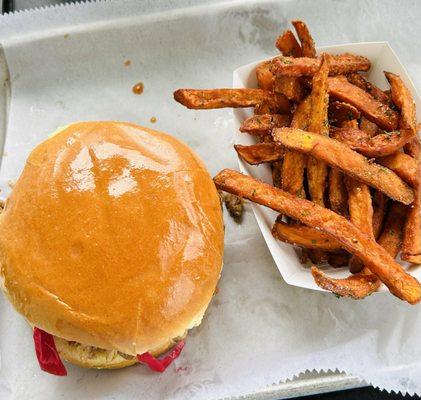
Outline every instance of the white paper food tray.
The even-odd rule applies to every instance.
[[[364,42],[322,47],[317,49],[319,53],[324,52],[332,54],[350,53],[365,56],[371,60],[372,66],[369,72],[365,74],[369,81],[384,90],[389,88],[383,71],[393,72],[400,76],[411,91],[415,101],[417,109],[421,110],[421,99],[406,70],[395,53],[387,42]],[[261,231],[267,245],[282,276],[289,284],[313,290],[324,291],[315,282],[311,274],[309,266],[301,264],[296,252],[292,246],[275,239],[271,233],[272,228],[278,214],[266,207],[253,203],[252,207]],[[233,87],[257,87],[255,69],[259,63],[265,60],[260,60],[238,68],[233,73]],[[236,143],[247,145],[256,143],[255,137],[240,132],[239,128],[244,120],[253,114],[250,109],[234,109],[234,120],[237,130],[235,136]],[[248,164],[239,158],[240,170],[265,182],[272,184],[272,177],[270,167],[264,164],[253,166]],[[330,276],[343,278],[349,275],[348,268],[331,268],[322,268]],[[421,267],[411,268],[411,274],[421,281]],[[376,293],[388,291],[384,283]]]

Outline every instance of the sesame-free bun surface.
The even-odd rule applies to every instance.
[[[5,292],[16,309],[32,324],[60,338],[87,345],[134,355],[161,348],[174,338],[183,336],[185,331],[199,324],[214,291],[221,272],[223,247],[223,221],[218,195],[212,180],[201,161],[187,146],[171,136],[132,124],[117,122],[81,122],[69,126],[34,149],[0,216],[0,250],[1,278]]]

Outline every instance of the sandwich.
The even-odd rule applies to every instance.
[[[42,370],[58,375],[66,375],[65,361],[87,368],[112,369],[143,363],[160,373],[180,354],[188,331],[199,325],[215,291],[222,267],[224,229],[218,193],[203,163],[189,147],[169,135],[129,123],[117,122],[80,122],[65,127],[40,144],[32,151],[20,176],[0,213],[0,284],[7,298],[32,327],[36,353]]]

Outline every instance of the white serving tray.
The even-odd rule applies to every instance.
[[[382,89],[389,88],[383,71],[393,72],[399,75],[411,91],[416,103],[417,109],[421,109],[421,99],[407,72],[394,51],[387,42],[366,42],[322,47],[318,48],[318,53],[325,52],[332,54],[351,53],[360,55],[370,58],[372,66],[369,72],[365,74],[370,81]],[[314,290],[323,291],[315,282],[309,270],[309,266],[301,264],[294,247],[277,240],[271,235],[271,230],[278,214],[266,207],[253,203],[252,207],[257,221],[263,236],[275,262],[282,276],[287,283],[296,286]],[[257,87],[255,68],[263,59],[240,67],[235,70],[233,76],[233,87]],[[234,114],[236,131],[235,136],[235,142],[245,145],[256,144],[255,137],[240,132],[239,128],[242,122],[253,113],[250,109],[235,109]],[[257,166],[251,166],[239,158],[239,165],[242,172],[248,174],[268,183],[272,182],[270,167],[264,164]],[[335,268],[331,267],[323,269],[332,277],[346,277],[349,273],[348,268]],[[421,281],[421,267],[411,269],[411,274]],[[377,293],[389,291],[383,284]]]
[[[308,2],[183,0],[160,2],[144,0],[112,0],[20,13],[4,19],[0,25],[0,44],[5,46],[6,58],[0,50],[0,100],[0,158],[3,151],[1,145],[6,137],[7,156],[3,158],[0,171],[1,199],[9,192],[7,181],[16,179],[29,150],[58,126],[80,119],[115,119],[128,120],[170,132],[185,141],[203,157],[211,173],[215,174],[224,167],[237,168],[237,161],[232,147],[235,128],[231,110],[198,111],[185,109],[171,99],[172,91],[181,87],[213,88],[230,86],[232,72],[236,67],[274,54],[273,42],[278,32],[286,28],[288,19],[301,18],[308,22],[319,44],[360,40],[390,40],[394,47],[404,42],[397,32],[388,36],[386,28],[380,29],[389,16],[390,8],[383,7],[370,17],[371,24],[355,24],[340,6],[331,7],[328,0],[324,0],[313,7]],[[93,398],[97,399],[157,397],[158,388],[167,389],[170,398],[216,399],[220,398],[279,399],[363,386],[364,379],[383,388],[414,391],[410,380],[399,379],[410,369],[406,376],[414,377],[414,360],[402,359],[402,350],[399,346],[399,364],[395,363],[393,339],[411,322],[415,331],[414,312],[390,297],[368,299],[364,304],[290,286],[281,279],[247,205],[245,217],[241,226],[226,218],[226,259],[218,294],[210,306],[203,324],[191,334],[184,352],[175,364],[180,374],[170,370],[158,379],[140,367],[111,372],[86,371],[69,365],[69,379],[65,381],[40,373],[34,358],[30,330],[0,295],[0,400],[18,399]],[[2,374],[14,379],[13,396],[3,395]],[[196,359],[203,353],[211,355],[223,349],[222,357],[199,364]],[[144,95],[136,97],[131,92],[131,86],[138,81],[146,83]],[[400,54],[412,60],[414,42],[409,41]],[[235,369],[248,370],[235,382],[227,379]],[[403,21],[402,7],[394,6],[393,21]],[[354,348],[373,343],[366,351],[347,351],[349,341]],[[340,26],[342,34],[332,34],[332,19]],[[221,339],[220,330],[228,330],[233,336]],[[256,354],[270,360],[273,368],[269,368]],[[188,380],[191,372],[201,374],[200,379]],[[409,347],[414,339],[407,332],[405,342]],[[389,365],[393,367],[393,374],[383,378]],[[352,10],[365,10],[363,1],[358,4]],[[156,124],[149,123],[151,115],[159,118]],[[123,66],[126,59],[133,61],[130,67]],[[416,63],[410,73],[416,78]],[[356,376],[346,375],[337,371],[348,371]],[[16,108],[26,111],[16,115]],[[236,362],[226,363],[231,356]],[[22,67],[26,73],[16,74]],[[384,349],[380,340],[388,342]],[[292,349],[295,358],[288,357]]]

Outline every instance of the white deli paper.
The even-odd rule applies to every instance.
[[[421,12],[421,3],[409,0],[404,8],[393,2],[322,0],[317,2],[304,1],[244,2],[191,6],[192,1],[155,4],[160,2],[119,1],[61,7],[0,17],[0,39],[10,73],[11,95],[4,151],[0,174],[2,197],[11,192],[8,183],[16,180],[31,149],[57,127],[78,120],[127,120],[170,132],[196,150],[213,174],[226,167],[235,169],[238,164],[233,147],[235,128],[231,109],[196,111],[185,109],[171,99],[173,90],[182,87],[231,87],[232,72],[239,66],[276,54],[273,43],[276,36],[292,18],[302,18],[308,23],[319,45],[367,41],[389,41],[417,86],[421,87],[418,39],[421,33],[418,17]],[[213,399],[250,393],[306,370],[342,370],[387,390],[421,393],[420,306],[410,306],[389,295],[380,295],[358,302],[291,286],[283,281],[262,237],[248,204],[243,222],[239,226],[226,216],[225,265],[219,288],[200,327],[190,332],[183,354],[165,374],[157,375],[140,366],[117,371],[92,371],[69,366],[67,378],[51,376],[40,371],[35,357],[30,329],[4,298],[0,296],[0,399],[70,399],[81,398],[104,399]],[[145,84],[144,94],[137,96],[130,91],[139,80]],[[155,124],[150,123],[151,116],[158,118]]]
[[[273,237],[271,230],[278,213],[263,206],[252,204],[253,211],[267,245],[281,274],[286,282],[293,285],[314,290],[323,291],[315,282],[307,266],[301,264],[297,255],[292,246],[281,242]],[[335,54],[349,53],[356,54],[369,58],[373,65],[366,77],[370,82],[383,89],[387,89],[387,82],[383,71],[392,71],[399,75],[412,93],[417,109],[421,110],[421,99],[407,72],[387,42],[373,42],[371,43],[357,43],[323,47],[318,49],[319,53],[324,52]],[[233,80],[233,87],[257,87],[255,70],[258,64],[265,60],[260,60],[240,67],[234,71]],[[242,123],[247,117],[252,116],[252,111],[248,109],[235,109],[233,113],[236,132],[235,141],[244,145],[256,144],[255,138],[250,135],[246,135],[238,131]],[[261,180],[268,183],[272,183],[272,174],[269,165],[252,166],[239,159],[240,170]],[[347,267],[340,268],[324,267],[323,270],[330,276],[337,278],[342,278],[350,275]],[[407,263],[403,263],[406,267],[410,267],[410,273],[421,282],[421,266],[414,267]],[[387,287],[383,284],[376,293],[388,293]]]

